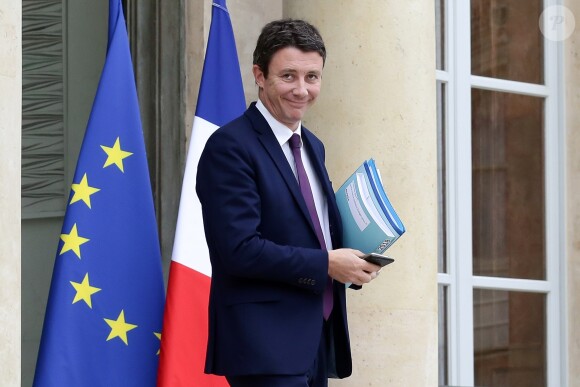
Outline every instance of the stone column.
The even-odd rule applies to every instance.
[[[374,157],[380,170],[384,184],[392,203],[408,230],[387,253],[397,261],[383,270],[379,278],[359,291],[347,291],[353,362],[353,376],[342,381],[332,381],[331,386],[437,386],[438,343],[437,316],[437,172],[434,5],[432,1],[369,0],[364,2],[352,0],[285,0],[283,16],[307,19],[319,28],[327,46],[328,55],[323,75],[322,91],[318,101],[306,116],[305,124],[322,138],[326,146],[326,161],[335,189],[367,158]]]
[[[580,113],[578,109],[580,105],[580,5],[578,1],[568,0],[563,3],[573,13],[575,20],[575,29],[571,36],[563,42],[564,54],[564,66],[565,108],[566,116],[564,122],[565,127],[566,179],[566,200],[564,213],[566,214],[566,278],[567,284],[565,297],[567,313],[567,346],[568,382],[571,387],[580,380],[580,238],[580,177],[580,117]]]
[[[21,307],[20,303],[21,295],[20,227],[21,215],[20,208],[21,204],[20,193],[21,179],[20,175],[21,161],[21,101],[22,80],[21,43],[22,30],[21,13],[22,5],[20,0],[0,0],[0,133],[2,137],[0,144],[0,152],[3,161],[0,165],[0,211],[2,218],[0,225],[0,334],[2,341],[0,348],[0,378],[3,386],[20,386],[21,380],[20,368],[21,362]]]

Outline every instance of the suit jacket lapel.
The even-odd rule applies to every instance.
[[[257,109],[253,102],[245,114],[250,120],[257,133],[257,137],[260,142],[276,166],[283,178],[289,190],[298,204],[305,218],[308,222],[313,232],[315,232],[306,204],[304,200],[295,176],[274,134],[265,119]]]

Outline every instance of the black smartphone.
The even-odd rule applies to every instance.
[[[394,259],[380,254],[375,253],[371,253],[363,256],[362,259],[363,259],[367,261],[380,266],[383,267],[389,264],[394,262]]]

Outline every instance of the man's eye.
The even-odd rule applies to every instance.
[[[282,78],[285,80],[289,80],[293,79],[293,75],[289,73],[285,74],[282,74]]]
[[[319,79],[319,75],[315,74],[309,74],[308,76],[308,80],[311,81],[317,81]]]

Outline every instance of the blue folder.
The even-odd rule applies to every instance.
[[[365,253],[374,253],[383,254],[405,231],[405,227],[393,207],[382,184],[379,173],[372,158],[363,162],[336,192],[336,198],[343,225],[343,246],[359,250]]]

